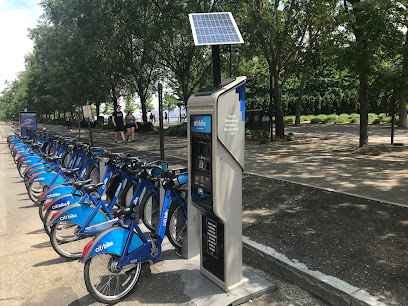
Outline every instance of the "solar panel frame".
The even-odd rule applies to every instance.
[[[231,12],[214,12],[212,13],[197,13],[189,14],[190,23],[192,30],[194,42],[195,45],[209,45],[232,44],[236,44],[245,43],[233,17]]]

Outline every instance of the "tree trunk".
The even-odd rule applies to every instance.
[[[310,61],[311,56],[311,52],[309,51],[306,55],[305,61],[302,70],[301,82],[299,88],[296,107],[295,116],[296,114],[295,122],[295,126],[300,126],[300,120],[302,104],[304,90],[305,84],[307,77],[308,72],[308,68]]]
[[[359,147],[363,147],[363,146],[368,144],[368,114],[369,110],[368,89],[368,74],[365,72],[361,72],[359,77],[360,81],[359,97],[360,103],[360,130]]]
[[[144,94],[140,94],[139,92],[140,102],[141,100],[142,116],[142,120],[143,122],[147,122],[147,118],[146,101],[146,96]]]
[[[270,84],[271,84],[270,89],[270,103],[274,105],[275,125],[275,135],[280,139],[284,139],[284,122],[283,118],[282,95],[282,91],[278,81],[278,73],[276,69],[272,64],[269,67],[271,77]],[[272,108],[272,105],[269,106]]]
[[[405,35],[405,41],[402,52],[402,68],[401,75],[399,79],[399,85],[397,98],[399,101],[398,107],[399,121],[398,126],[402,128],[408,128],[407,113],[406,109],[408,96],[408,32]]]
[[[96,112],[97,122],[99,120],[100,112],[100,102],[99,102],[97,103],[96,104]]]
[[[280,88],[280,87],[273,89],[273,94],[275,110],[275,134],[279,139],[283,139],[285,134],[284,133],[284,122],[283,117],[282,96],[282,92]]]

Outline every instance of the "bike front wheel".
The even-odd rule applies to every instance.
[[[135,286],[141,274],[141,263],[139,262],[134,265],[129,265],[122,268],[117,267],[120,257],[116,255],[103,253],[103,254],[96,255],[87,260],[84,267],[84,279],[88,292],[98,301],[105,304],[115,304],[125,297]]]
[[[54,250],[61,256],[68,259],[77,259],[81,257],[83,249],[88,242],[90,242],[93,237],[89,236],[77,235],[77,231],[80,226],[74,223],[68,222],[58,222],[53,224],[51,228],[50,239],[51,244]]]

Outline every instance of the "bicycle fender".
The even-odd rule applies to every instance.
[[[77,196],[67,194],[69,195],[63,195],[58,197],[54,199],[48,200],[45,204],[43,208],[43,212],[49,209],[54,210],[60,210],[70,205],[76,204],[79,203],[79,202],[82,197],[83,196]]]
[[[56,175],[56,173],[54,172],[41,172],[36,175],[31,176],[28,181],[28,183],[33,182],[41,182],[47,185],[49,185]],[[54,182],[53,184],[61,184],[65,182],[65,180],[60,176],[58,176]]]
[[[84,263],[90,258],[96,255],[104,253],[116,254],[120,257],[125,246],[127,238],[129,234],[130,230],[126,228],[117,227],[113,227],[104,231],[96,236],[93,241],[87,252],[82,257],[79,261]],[[143,246],[143,242],[139,236],[134,231],[128,254]]]
[[[71,222],[82,226],[95,209],[96,208],[85,204],[76,203],[78,204],[73,204],[66,207],[60,210],[57,214],[53,219],[46,224],[50,226],[57,222]],[[99,210],[89,224],[89,225],[93,225],[108,221],[107,220],[107,217]]]
[[[71,186],[57,185],[59,186],[54,186],[49,189],[45,191],[40,195],[39,200],[40,201],[51,199],[54,199],[61,196],[67,196],[71,194],[76,189]]]
[[[21,163],[34,164],[40,162],[42,159],[38,156],[34,155],[36,156],[29,156],[24,158],[19,161]]]
[[[44,162],[41,162],[30,165],[24,170],[24,174],[30,175],[31,176],[35,170],[39,170],[41,169],[43,171],[50,171],[51,168],[46,164]]]

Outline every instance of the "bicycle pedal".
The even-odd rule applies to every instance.
[[[150,237],[153,239],[157,239],[156,240],[161,238],[158,234],[154,233],[152,233],[151,235],[150,233]]]

